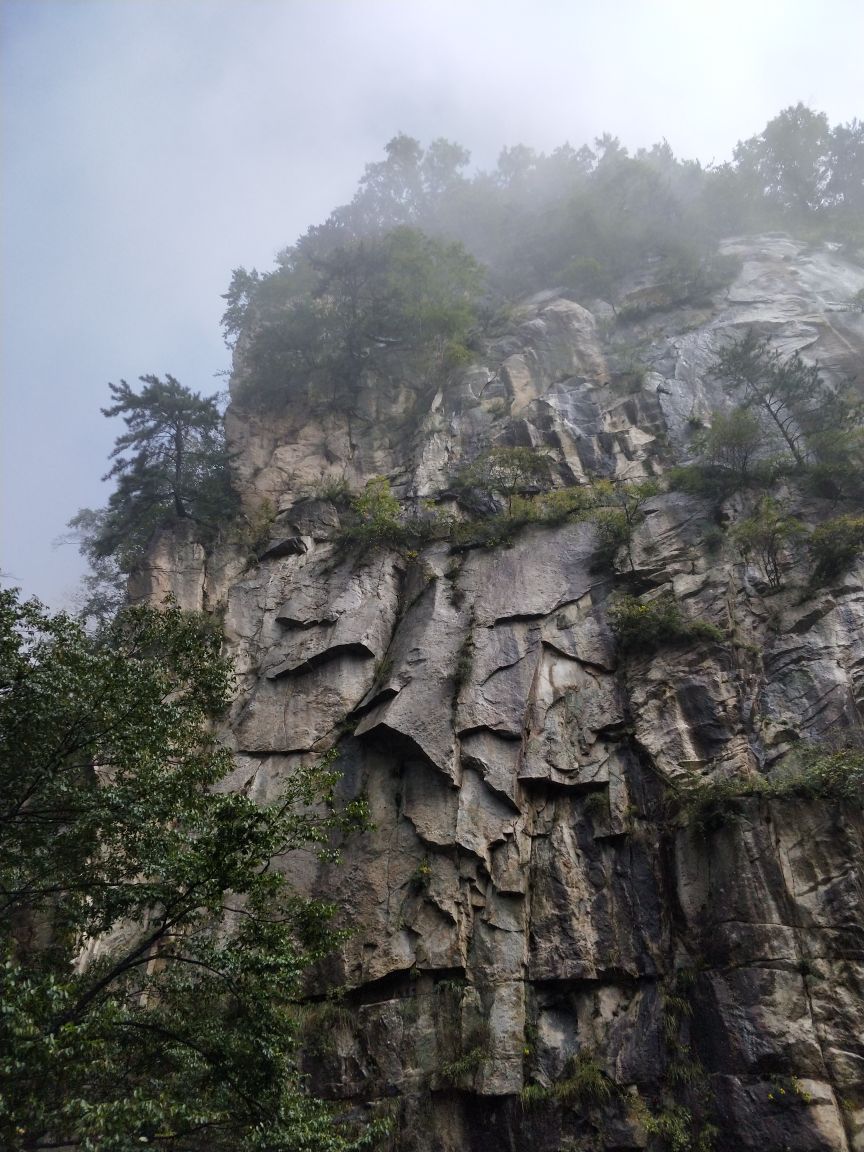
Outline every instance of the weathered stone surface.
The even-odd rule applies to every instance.
[[[180,521],[169,529],[160,531],[149,547],[146,560],[129,580],[128,595],[132,603],[145,601],[160,604],[168,597],[175,599],[179,607],[186,611],[202,611],[204,607],[205,561],[205,550],[197,538],[197,530],[192,521]]]
[[[269,658],[262,671],[265,676],[275,679],[340,652],[351,652],[380,661],[388,647],[399,606],[400,573],[396,569],[393,557],[379,557],[357,570],[349,560],[334,571],[328,569],[317,582],[313,573],[276,611],[275,620],[287,629],[284,641]]]
[[[546,453],[558,483],[645,478],[696,455],[694,428],[737,401],[710,372],[719,346],[752,325],[786,352],[799,349],[838,383],[864,364],[864,317],[828,308],[864,286],[864,272],[835,251],[771,236],[727,242],[743,270],[713,304],[618,323],[604,338],[583,306],[544,292],[517,309],[510,332],[484,346],[475,363],[433,383],[401,352],[361,378],[351,414],[298,400],[266,421],[234,408],[227,421],[249,515],[266,499],[278,513],[266,550],[254,565],[227,544],[208,557],[190,534],[157,540],[137,594],[156,598],[171,590],[186,607],[224,610],[226,642],[238,672],[238,696],[225,733],[238,755],[231,784],[268,803],[300,758],[338,744],[342,799],[367,797],[373,827],[345,843],[338,865],[306,855],[279,862],[302,891],[332,898],[350,936],[313,984],[316,995],[342,985],[341,1013],[308,1028],[304,1066],[319,1092],[357,1104],[399,1097],[397,1152],[543,1152],[661,1148],[649,1122],[676,1103],[717,1128],[715,1152],[864,1152],[864,820],[852,810],[818,799],[738,798],[713,823],[676,825],[673,802],[698,778],[775,777],[796,741],[832,737],[860,726],[864,705],[864,564],[813,590],[806,547],[781,557],[784,586],[772,591],[754,557],[745,563],[723,528],[751,512],[759,495],[745,490],[722,503],[668,490],[648,500],[629,547],[598,570],[595,527],[587,520],[523,527],[506,546],[454,551],[443,541],[412,549],[349,551],[338,543],[338,512],[323,496],[344,480],[356,490],[377,473],[417,512],[425,498],[456,514],[452,475],[490,445],[532,445]],[[620,654],[609,624],[609,598],[623,591],[647,601],[672,590],[685,616],[718,626],[722,637]],[[789,478],[781,494],[790,511],[814,525],[837,511]],[[643,381],[625,378],[635,345],[647,364]],[[532,1108],[518,1096],[527,1084],[545,1097]],[[595,1088],[573,1088],[581,1072]]]

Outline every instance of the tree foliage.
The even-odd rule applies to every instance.
[[[515,497],[521,493],[542,491],[548,486],[550,477],[550,462],[548,457],[539,450],[529,447],[495,446],[482,453],[455,478],[455,486],[462,491],[478,491],[486,494],[499,493],[506,502],[508,514],[512,514]]]
[[[392,343],[440,358],[442,341],[462,349],[465,335],[482,311],[554,284],[577,298],[602,297],[618,309],[620,319],[636,319],[646,311],[706,302],[736,274],[736,260],[716,250],[720,237],[766,228],[789,228],[809,237],[828,235],[853,243],[861,240],[864,210],[864,127],[857,121],[831,128],[824,115],[800,105],[783,110],[760,134],[739,144],[731,163],[711,167],[675,156],[666,140],[632,153],[609,133],[577,149],[565,144],[546,155],[520,144],[503,150],[494,169],[466,175],[469,153],[457,143],[439,138],[426,147],[404,133],[387,142],[382,159],[367,165],[354,197],[280,253],[273,272],[236,270],[226,296],[225,331],[230,343],[238,341],[246,401],[268,406],[303,391],[350,406],[360,371]],[[650,272],[650,286],[635,284],[634,271]],[[485,273],[481,301],[479,268]]]
[[[768,495],[764,495],[751,515],[738,522],[732,531],[732,537],[745,560],[754,559],[760,566],[771,589],[778,590],[782,585],[785,552],[805,534],[804,525],[796,518],[788,514],[781,504]]]
[[[310,847],[332,855],[332,837],[363,820],[362,804],[334,811],[335,772],[327,764],[297,768],[276,801],[264,807],[223,785],[233,760],[212,734],[211,718],[225,706],[233,676],[219,653],[219,639],[203,620],[168,607],[125,609],[98,640],[85,634],[80,624],[5,590],[0,595],[0,825],[0,902],[4,957],[0,1027],[0,1143],[11,1150],[65,1146],[114,1152],[150,1143],[178,1149],[340,1150],[355,1146],[349,1130],[306,1094],[293,1060],[296,1032],[294,1007],[307,966],[332,946],[328,907],[293,894],[284,872],[292,850]]]
[[[846,514],[828,520],[818,525],[808,540],[809,551],[814,562],[811,584],[818,586],[843,574],[864,552],[864,515]]]
[[[621,653],[651,653],[662,647],[706,641],[722,641],[724,634],[717,626],[707,621],[689,618],[683,613],[672,591],[664,591],[654,599],[644,602],[630,595],[622,594],[614,599],[609,610],[609,621]]]
[[[441,363],[449,344],[461,345],[475,319],[481,284],[480,268],[458,243],[444,243],[405,226],[318,250],[308,241],[282,254],[279,269],[262,277],[238,269],[227,295],[228,307],[223,319],[229,337],[236,337],[244,327],[249,331],[243,351],[248,379],[245,400],[270,405],[302,390],[332,401],[350,404],[364,368],[374,364],[377,352],[393,347],[424,354],[429,363]]]
[[[798,351],[786,358],[751,329],[740,339],[720,350],[713,373],[743,395],[743,407],[754,411],[761,420],[766,435],[779,443],[799,468],[823,458],[836,457],[841,445],[851,452],[862,427],[862,403],[851,388],[832,388],[822,376],[819,366],[806,364]]]
[[[138,378],[144,387],[137,393],[125,380],[109,386],[115,403],[101,410],[106,417],[122,416],[128,430],[118,437],[110,457],[115,461],[104,479],[116,478],[117,482],[95,536],[87,536],[94,557],[114,556],[123,570],[131,569],[156,527],[180,519],[192,520],[208,533],[236,509],[236,498],[230,481],[229,460],[217,398],[194,393],[168,374],[164,382],[152,374]]]

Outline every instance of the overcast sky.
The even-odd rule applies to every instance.
[[[77,509],[106,503],[106,458],[122,425],[102,418],[108,381],[169,372],[197,391],[220,391],[229,362],[219,331],[223,294],[235,265],[269,267],[275,252],[350,198],[366,161],[381,159],[383,145],[400,130],[427,142],[441,135],[464,144],[479,167],[492,166],[501,147],[521,142],[547,151],[568,140],[577,147],[608,130],[633,149],[666,137],[678,156],[728,160],[736,141],[757,133],[782,108],[802,100],[837,124],[864,115],[863,0],[605,0],[148,0],[0,0],[2,19],[2,201],[2,570],[25,590],[58,607],[69,601],[81,570],[74,548],[51,548]]]

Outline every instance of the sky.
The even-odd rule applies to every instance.
[[[104,506],[111,490],[101,479],[121,424],[99,414],[109,400],[108,382],[167,372],[205,394],[224,389],[231,360],[218,327],[233,267],[270,268],[274,254],[351,197],[366,162],[382,159],[385,142],[402,131],[426,143],[441,135],[469,147],[474,167],[492,167],[501,149],[520,142],[545,151],[568,141],[576,148],[608,130],[633,150],[666,138],[678,156],[721,162],[783,108],[802,100],[835,124],[864,116],[860,53],[864,38],[862,0],[624,0],[123,0],[0,0],[0,569],[8,582],[58,608],[71,605],[83,567],[74,546],[54,544],[79,508]]]

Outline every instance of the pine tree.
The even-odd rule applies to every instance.
[[[138,393],[124,380],[109,386],[115,403],[101,410],[106,417],[122,416],[128,429],[117,439],[111,457],[115,462],[104,479],[117,478],[117,486],[109,501],[104,529],[95,545],[97,556],[122,555],[127,569],[157,527],[178,519],[191,519],[208,532],[236,509],[236,498],[230,482],[229,461],[217,397],[204,397],[183,386],[168,373],[164,382],[152,374],[138,378],[144,386]]]

